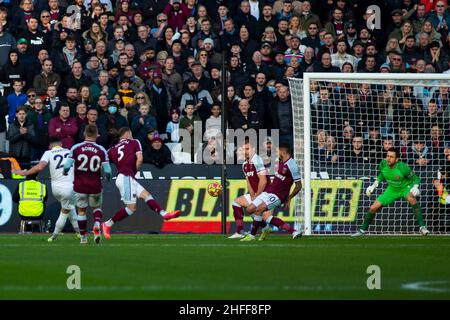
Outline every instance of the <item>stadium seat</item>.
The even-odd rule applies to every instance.
[[[173,152],[181,152],[182,147],[181,143],[166,143],[166,145],[172,153]]]
[[[33,228],[33,226],[37,225],[39,229],[39,232],[43,233],[43,221],[41,217],[39,220],[27,220],[22,218],[20,225],[20,227],[19,234],[23,234],[27,233],[32,232]],[[26,227],[29,226],[30,226],[31,231],[27,232],[26,231]]]
[[[174,164],[190,164],[192,163],[190,154],[185,152],[172,152],[172,159]]]

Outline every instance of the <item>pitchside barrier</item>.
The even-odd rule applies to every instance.
[[[181,217],[173,221],[164,222],[160,216],[152,212],[141,200],[138,204],[138,212],[114,227],[114,231],[154,233],[164,232],[221,233],[221,197],[215,198],[208,195],[206,188],[210,182],[219,180],[221,169],[218,165],[209,166],[187,165],[169,165],[162,169],[158,169],[150,165],[144,165],[136,177],[143,186],[168,210],[180,209],[184,212]],[[326,166],[312,167],[311,174],[313,178],[311,184],[312,198],[311,207],[313,212],[311,225],[315,234],[340,234],[354,231],[362,222],[365,211],[375,196],[367,199],[364,190],[371,182],[369,178],[375,176],[374,165],[353,165],[350,170]],[[425,219],[432,233],[444,233],[450,231],[450,226],[441,223],[450,220],[450,207],[439,204],[437,195],[431,179],[417,170],[422,179],[420,202],[424,208]],[[0,232],[18,232],[20,219],[17,213],[17,205],[12,203],[11,196],[20,181],[0,179]],[[395,212],[390,212],[390,219],[376,220],[371,230],[379,231],[384,230],[406,231],[415,228],[413,219],[405,219],[413,215],[405,203],[398,202]],[[109,182],[104,181],[104,202],[103,207],[104,219],[109,219],[122,205],[114,180]],[[246,183],[242,176],[240,165],[229,165],[228,169],[229,183],[229,204],[236,197],[246,193]],[[47,172],[43,172],[40,179],[48,185],[49,195],[44,221],[50,220],[53,227],[59,214],[60,205],[52,196],[50,183]],[[295,206],[293,204],[290,212],[280,208],[273,213],[293,225],[296,221]],[[227,211],[227,232],[235,232],[231,207]],[[246,217],[247,229],[251,218]],[[378,195],[382,188],[378,188]],[[433,170],[438,168],[427,168]]]

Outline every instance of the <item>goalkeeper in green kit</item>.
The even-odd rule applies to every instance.
[[[420,233],[427,236],[429,232],[426,227],[423,218],[422,209],[416,199],[420,194],[419,186],[420,182],[420,178],[415,174],[407,164],[399,160],[399,151],[391,147],[387,152],[386,158],[379,164],[378,168],[380,172],[375,182],[366,189],[366,194],[369,198],[379,183],[386,181],[388,186],[384,193],[379,196],[371,206],[369,212],[367,212],[364,218],[364,222],[357,233],[352,236],[361,236],[365,234],[370,224],[373,220],[377,211],[403,197],[411,206],[416,219],[420,227]]]

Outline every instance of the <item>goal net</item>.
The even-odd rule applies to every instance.
[[[450,75],[436,74],[394,74],[304,73],[304,79],[289,79],[293,104],[294,138],[294,155],[303,171],[304,181],[303,194],[297,198],[296,213],[297,221],[301,221],[306,235],[315,234],[349,234],[357,231],[372,203],[388,186],[383,182],[370,197],[365,196],[366,188],[374,182],[378,173],[377,166],[384,158],[388,149],[395,146],[400,152],[400,160],[408,164],[421,179],[419,200],[428,229],[434,234],[450,234],[450,135]],[[400,199],[379,211],[368,230],[368,234],[418,234],[419,227],[407,201]]]

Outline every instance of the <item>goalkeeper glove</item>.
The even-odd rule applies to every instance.
[[[411,190],[410,191],[413,196],[416,197],[420,195],[419,185],[415,184]]]
[[[378,181],[375,181],[371,186],[367,187],[366,191],[366,195],[369,197],[371,196],[374,191],[378,186],[379,185]]]

